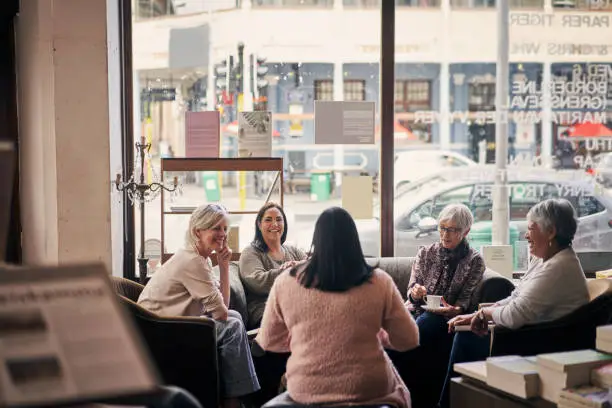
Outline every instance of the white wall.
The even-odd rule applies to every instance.
[[[111,269],[111,250],[109,142],[109,116],[106,15],[106,0],[28,0],[21,2],[21,10],[17,20],[17,59],[21,168],[21,194],[24,262],[30,264],[51,264],[82,261],[102,261]]]
[[[270,61],[330,62],[335,60],[341,49],[343,62],[379,61],[380,27],[380,10],[255,9],[217,12],[211,24],[216,40],[212,43],[214,60],[221,60],[230,52],[235,54],[237,42],[243,41],[253,51],[265,56]],[[512,11],[511,46],[515,51],[511,56],[511,61],[534,62],[550,61],[555,62],[612,62],[612,12],[578,12],[557,10],[550,15],[540,11]],[[444,59],[441,35],[444,35],[442,11],[438,9],[416,8],[398,8],[396,15],[396,62],[440,62]],[[450,13],[450,32],[449,62],[492,62],[496,60],[496,12],[492,9],[454,10]],[[198,26],[208,21],[208,15],[204,13],[188,16],[170,17],[138,22],[134,26],[134,66],[136,70],[164,68],[168,66],[169,29]],[[602,52],[592,49],[571,56],[568,50],[562,55],[547,52],[547,43],[562,44],[583,44],[600,46]],[[531,51],[520,47],[525,43],[541,44],[538,52],[532,51],[538,47],[530,46]]]

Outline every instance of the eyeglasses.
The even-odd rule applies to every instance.
[[[456,234],[462,231],[458,228],[447,227],[439,227],[438,229],[441,234],[447,233],[450,234]]]

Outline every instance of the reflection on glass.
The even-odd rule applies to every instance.
[[[314,140],[314,101],[372,101],[379,104],[380,0],[351,0],[297,1],[285,0],[199,1],[134,0],[134,58],[137,131],[151,139],[154,158],[187,155],[186,140],[195,134],[184,123],[185,112],[218,110],[220,117],[221,157],[237,157],[238,111],[257,110],[272,112],[272,156],[284,158],[285,209],[296,218],[288,232],[292,241],[304,246],[310,243],[314,221],[324,208],[341,204],[343,176],[371,175],[374,195],[373,219],[356,221],[366,255],[378,255],[380,236],[378,193],[380,127],[378,107],[376,114],[375,145],[315,145]],[[603,251],[612,248],[610,188],[612,181],[612,49],[602,40],[610,36],[612,0],[510,0],[510,94],[505,119],[508,123],[508,169],[510,222],[523,236],[526,212],[538,201],[552,197],[566,197],[575,205],[582,224],[574,246],[580,251]],[[470,206],[477,222],[491,223],[496,153],[495,108],[497,42],[495,0],[396,0],[394,157],[381,158],[394,161],[395,255],[414,256],[418,247],[438,240],[437,232],[419,233],[418,220],[436,216],[444,204],[462,201]],[[255,191],[270,181],[250,175],[242,182],[232,175],[218,177],[202,175],[182,175],[186,189],[193,188],[192,206],[207,201],[205,185],[217,182],[223,203],[233,205],[230,191],[245,191],[255,205]],[[146,238],[159,239],[159,219],[150,219]],[[165,209],[179,203],[165,202]],[[147,211],[153,218],[159,211]]]

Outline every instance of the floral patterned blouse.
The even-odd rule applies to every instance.
[[[468,243],[464,240],[453,250],[446,249],[439,243],[435,243],[427,247],[420,248],[414,262],[408,287],[408,299],[415,307],[424,304],[422,300],[415,301],[410,295],[410,290],[416,283],[426,287],[428,294],[443,296],[445,301],[452,305],[461,307],[464,312],[468,309],[473,291],[482,279],[485,269],[484,259],[477,251],[469,247]],[[416,307],[417,315],[422,311],[421,307]]]

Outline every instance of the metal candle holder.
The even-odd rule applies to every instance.
[[[170,192],[176,192],[178,185],[178,178],[174,177],[171,185],[165,185],[159,182],[145,183],[145,154],[148,154],[151,147],[151,143],[146,143],[144,135],[140,141],[135,143],[137,154],[137,163],[139,160],[140,172],[136,182],[134,174],[127,182],[122,182],[122,175],[118,173],[114,182],[117,190],[121,192],[125,192],[134,206],[137,202],[140,207],[140,249],[138,258],[140,282],[146,284],[148,258],[145,257],[145,203],[153,200],[163,190]]]

